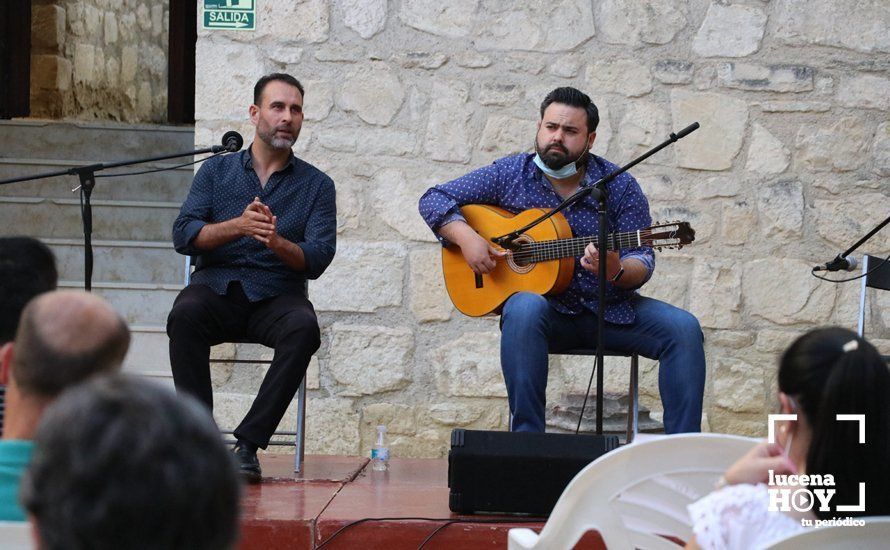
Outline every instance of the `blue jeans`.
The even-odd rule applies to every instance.
[[[607,349],[630,352],[659,361],[659,389],[664,410],[663,420],[666,433],[699,432],[700,428],[706,368],[702,333],[698,320],[689,312],[658,300],[637,295],[632,299],[636,317],[634,323],[625,326],[606,322],[604,336]],[[555,310],[544,296],[521,291],[509,298],[502,311],[501,364],[506,383],[514,431],[545,432],[545,394],[548,372],[548,352],[596,345],[597,317],[592,311],[574,315],[563,314]]]

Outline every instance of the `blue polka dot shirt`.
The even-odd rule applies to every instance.
[[[524,153],[503,158],[452,181],[432,187],[421,198],[419,204],[420,214],[434,232],[447,223],[462,219],[459,207],[468,204],[486,204],[498,206],[516,214],[530,208],[555,208],[562,200],[553,187],[533,161],[534,153]],[[648,202],[638,182],[626,171],[608,185],[608,232],[638,230],[652,225]],[[598,277],[580,267],[580,258],[576,258],[574,276],[567,290],[561,294],[547,297],[554,308],[563,313],[576,314],[586,310],[597,312]],[[598,232],[597,202],[589,196],[563,211],[574,236],[596,236]],[[634,320],[634,313],[629,299],[636,291],[632,289],[624,290],[608,283],[606,290],[605,321],[618,324],[631,324]],[[591,153],[582,186],[590,186],[604,176],[616,170],[617,166]],[[653,250],[648,246],[620,250],[621,258],[635,258],[645,265],[648,272],[644,282],[650,278],[655,266]]]
[[[191,278],[192,283],[206,285],[219,294],[224,294],[230,281],[239,281],[251,302],[285,294],[304,294],[306,279],[317,279],[332,261],[336,246],[336,213],[334,184],[330,177],[308,163],[292,155],[283,169],[272,174],[263,188],[252,166],[251,156],[248,148],[240,153],[211,158],[205,162],[196,174],[190,191],[173,226],[173,243],[178,253],[198,256],[196,269]],[[202,227],[209,223],[218,223],[238,217],[256,196],[277,216],[277,233],[302,247],[306,262],[306,271],[296,272],[282,262],[274,252],[252,237],[242,237],[209,251],[198,250],[192,244]]]

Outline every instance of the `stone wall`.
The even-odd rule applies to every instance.
[[[514,2],[467,0],[267,0],[259,4],[257,32],[199,31],[197,65],[196,145],[211,145],[230,127],[254,135],[246,118],[253,82],[263,73],[286,70],[306,83],[305,125],[295,151],[333,176],[338,186],[339,246],[334,264],[309,290],[323,325],[324,343],[310,371],[309,452],[367,453],[377,423],[388,425],[396,456],[443,456],[452,427],[505,429],[508,414],[498,357],[497,319],[469,319],[454,311],[443,288],[438,245],[417,214],[416,202],[427,186],[454,178],[502,155],[531,148],[540,99],[554,86],[573,85],[593,95],[603,117],[593,151],[620,164],[696,120],[702,129],[633,170],[651,201],[653,219],[689,219],[697,231],[697,241],[686,249],[659,253],[656,274],[643,292],[692,310],[705,328],[707,353],[706,428],[725,433],[764,434],[765,415],[774,409],[776,355],[803,330],[830,323],[854,328],[859,286],[826,284],[810,276],[810,267],[834,256],[887,216],[890,199],[890,14],[884,1],[789,0],[724,2],[665,0]],[[553,358],[548,393],[550,407],[561,408],[586,388],[592,362],[587,358]],[[890,337],[890,296],[874,296],[871,334]],[[658,413],[657,364],[646,360],[642,374],[643,403]],[[248,401],[239,388],[219,382],[223,406],[236,416]],[[621,393],[626,387],[626,361],[607,361],[608,390]],[[862,250],[875,254],[890,252],[890,232],[885,231]]]
[[[144,0],[35,0],[32,5],[31,117],[114,120],[130,122],[167,122],[167,86],[168,0],[152,2]]]

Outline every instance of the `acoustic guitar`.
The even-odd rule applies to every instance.
[[[442,256],[443,271],[447,291],[455,307],[464,314],[475,317],[498,313],[507,299],[516,292],[527,291],[544,295],[561,293],[570,285],[574,272],[575,257],[582,256],[587,245],[597,237],[573,237],[568,222],[560,212],[520,235],[516,242],[520,245],[498,260],[496,267],[488,274],[476,275],[466,262],[458,246],[451,244],[443,249]],[[608,235],[607,246],[610,250],[647,246],[660,250],[664,248],[679,248],[694,241],[695,232],[687,222],[671,222],[654,225],[638,231],[616,232]],[[490,243],[492,237],[504,235],[524,226],[545,213],[546,209],[529,209],[515,215],[498,207],[486,205],[466,205],[460,209],[468,224]]]

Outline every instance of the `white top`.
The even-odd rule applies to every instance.
[[[769,495],[765,484],[739,484],[728,486],[712,493],[688,506],[697,543],[704,550],[746,550],[763,548],[789,536],[805,530],[799,520],[779,511],[768,511]]]

